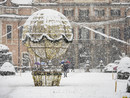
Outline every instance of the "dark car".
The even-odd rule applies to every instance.
[[[0,75],[4,76],[9,75],[15,75],[15,72],[5,71],[0,71]]]
[[[122,69],[118,71],[117,74],[117,79],[128,79],[130,75],[130,69]]]
[[[121,71],[121,70],[117,72],[117,79],[122,79],[123,77],[123,73]]]

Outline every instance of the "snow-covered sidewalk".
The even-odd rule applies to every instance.
[[[36,87],[34,86],[32,77],[30,72],[26,73],[18,74],[15,76],[0,76],[0,98],[121,98],[124,96],[130,97],[130,93],[126,93],[126,85],[127,81],[125,80],[117,80],[117,91],[115,94],[115,80],[112,80],[112,74],[110,73],[69,73],[67,78],[62,78],[60,85],[61,86],[47,87]]]

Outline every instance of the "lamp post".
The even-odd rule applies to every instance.
[[[83,54],[80,54],[80,57],[85,57],[85,61],[86,60],[84,63],[85,65],[84,66],[85,72],[89,72],[90,65],[89,56],[88,52],[84,52]]]
[[[91,72],[89,71],[90,65],[89,60],[87,58],[86,64],[86,68],[85,72]]]
[[[103,67],[104,65],[102,60],[100,60],[100,67],[102,73]]]

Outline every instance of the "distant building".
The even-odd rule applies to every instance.
[[[125,41],[130,43],[130,1],[128,0],[0,0],[0,43],[3,44],[7,45],[12,53],[12,62],[16,65],[28,65],[29,63],[30,62],[23,58],[25,58],[32,55],[28,55],[27,49],[26,47],[22,45],[21,39],[22,31],[22,27],[21,27],[25,22],[28,17],[33,13],[41,9],[53,9],[58,11],[64,14],[72,23],[74,36],[74,40],[66,54],[67,57],[63,57],[68,59],[72,62],[71,63],[75,65],[75,67],[79,67],[83,65],[86,60],[89,60],[90,64],[90,66],[94,67],[99,64],[99,60],[103,60],[104,65],[110,62],[112,62],[117,59],[119,59],[119,55],[124,52],[128,55],[130,56],[130,46],[110,39],[108,39],[85,28],[74,23],[75,22],[82,25],[89,27],[97,31],[99,31],[105,34]],[[79,54],[83,54],[86,53],[86,57],[83,57]]]

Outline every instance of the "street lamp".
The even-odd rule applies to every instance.
[[[104,67],[103,61],[101,59],[100,61],[100,65],[101,73]]]
[[[84,71],[89,72],[90,64],[88,59],[87,58],[86,65],[86,70]]]
[[[80,57],[85,57],[85,61],[86,60],[84,63],[85,65],[84,66],[85,72],[89,72],[90,65],[89,56],[88,52],[84,52],[83,54],[80,54]]]

